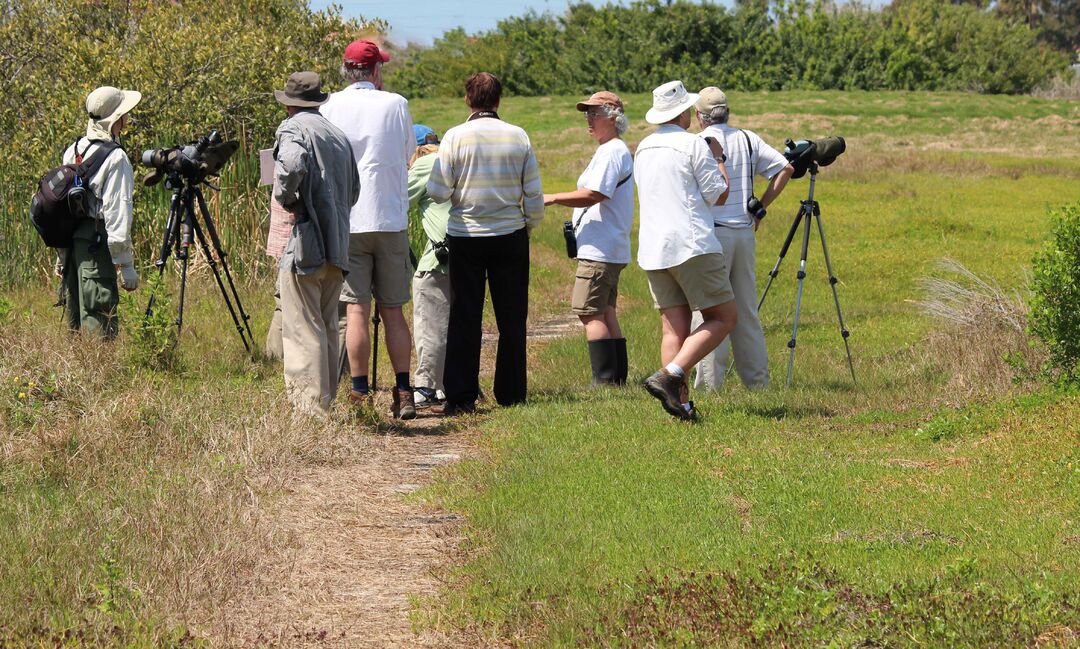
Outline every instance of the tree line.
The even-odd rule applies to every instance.
[[[472,36],[459,29],[447,32],[429,48],[412,47],[390,73],[394,89],[408,96],[460,95],[462,79],[479,68],[499,74],[509,92],[519,95],[585,94],[604,87],[624,92],[647,92],[663,80],[680,78],[690,87],[712,85],[741,90],[821,89],[870,90],[954,90],[987,93],[1026,93],[1066,71],[1070,57],[1053,47],[1026,18],[969,2],[951,3],[941,0],[898,0],[878,11],[856,4],[837,5],[825,0],[740,0],[733,10],[710,2],[697,3],[686,0],[638,0],[628,5],[595,6],[586,2],[571,5],[563,15],[530,13],[501,21],[494,29]],[[1076,5],[1078,0],[1030,0],[1047,4]],[[1008,9],[1020,0],[1004,0],[997,4]]]

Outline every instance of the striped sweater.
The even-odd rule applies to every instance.
[[[494,118],[479,118],[449,129],[442,140],[427,186],[427,193],[437,203],[452,202],[447,232],[451,236],[480,237],[507,235],[525,227],[531,231],[543,217],[543,195],[538,165],[528,136],[523,129]]]

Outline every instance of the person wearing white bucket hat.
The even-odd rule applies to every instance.
[[[681,81],[670,81],[653,90],[653,106],[646,114],[647,121],[660,127],[641,141],[637,149],[634,170],[639,195],[640,217],[638,263],[646,272],[654,301],[662,320],[661,356],[663,367],[644,381],[645,390],[658,399],[669,414],[686,421],[697,417],[688,393],[687,372],[728,335],[736,321],[736,307],[728,279],[722,247],[714,235],[711,206],[724,204],[729,191],[722,146],[714,139],[707,141],[687,132],[698,94],[688,92]],[[700,311],[705,321],[691,332],[691,311]]]
[[[119,285],[130,292],[138,287],[139,277],[135,269],[131,237],[134,178],[132,166],[120,143],[119,134],[128,124],[128,114],[141,100],[140,92],[105,86],[96,89],[87,96],[85,104],[88,120],[85,135],[69,146],[63,155],[63,164],[78,164],[100,151],[106,157],[99,170],[89,181],[91,198],[89,216],[76,227],[71,248],[59,250],[60,264],[58,270],[63,278],[68,326],[74,330],[82,329],[110,340],[117,332],[116,308],[119,301],[117,266],[120,273]]]

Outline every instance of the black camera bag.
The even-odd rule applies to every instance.
[[[62,165],[48,171],[38,183],[38,190],[32,197],[29,214],[32,223],[47,247],[66,248],[71,246],[73,234],[79,222],[89,216],[91,195],[89,183],[108,157],[119,145],[113,142],[97,141],[99,145],[94,154],[81,163]]]

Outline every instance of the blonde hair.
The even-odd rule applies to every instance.
[[[438,144],[423,144],[425,145],[418,146],[408,162],[408,167],[411,168],[416,160],[424,156],[437,152],[439,148]]]

